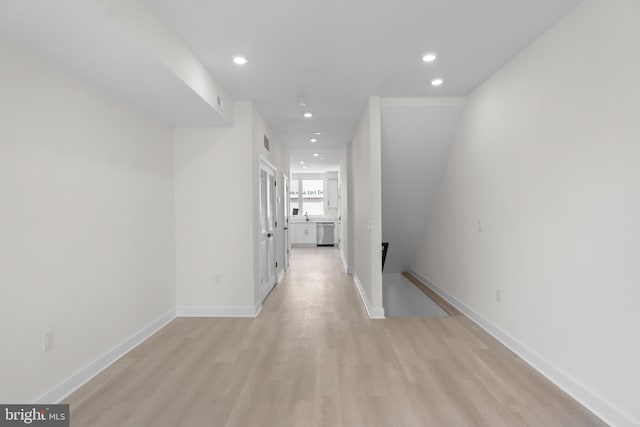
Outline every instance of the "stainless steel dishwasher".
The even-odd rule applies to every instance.
[[[317,225],[317,246],[335,246],[334,238],[334,234],[335,224],[332,222],[318,222]]]

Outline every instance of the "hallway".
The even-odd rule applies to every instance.
[[[71,404],[71,425],[190,426],[463,426],[467,425],[508,426],[595,426],[604,424],[463,316],[424,319],[416,318],[369,320],[350,276],[344,272],[338,249],[329,248],[305,248],[293,250],[293,262],[283,282],[274,289],[257,319],[225,318],[178,318],[70,396],[67,402]]]

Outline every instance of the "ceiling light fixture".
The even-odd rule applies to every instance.
[[[443,84],[443,82],[444,82],[442,78],[436,78],[431,81],[431,85],[434,86],[439,86]]]
[[[426,53],[422,58],[423,61],[426,62],[432,62],[436,60],[437,56],[435,53]]]
[[[304,161],[300,161],[299,164],[305,164],[305,162]]]
[[[314,115],[310,112],[306,112],[305,114],[304,112],[304,117],[306,118],[310,118]]]
[[[321,132],[315,132],[315,135],[321,135]]]
[[[319,157],[319,154],[317,153],[313,153],[313,157]]]
[[[242,56],[236,56],[233,58],[233,62],[238,65],[244,65],[248,62],[246,58]]]
[[[306,166],[302,166],[302,169],[306,169]]]
[[[324,157],[320,157],[320,160],[324,160],[325,158]]]
[[[311,138],[310,141],[312,143],[316,143],[317,141],[317,139],[315,138]]]

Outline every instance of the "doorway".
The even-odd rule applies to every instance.
[[[285,271],[288,270],[290,262],[290,253],[291,247],[289,239],[289,219],[290,201],[289,196],[290,192],[288,175],[283,174],[283,179],[284,187],[283,191],[284,213],[284,254],[284,267]]]
[[[275,234],[276,226],[276,173],[275,168],[263,161],[260,162],[260,198],[259,213],[260,223],[259,227],[260,257],[260,300],[263,301],[275,285],[277,281],[277,273],[276,238]]]

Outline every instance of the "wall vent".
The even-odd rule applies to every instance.
[[[269,144],[270,144],[269,140],[265,134],[264,136],[264,146],[267,151],[269,151]]]

